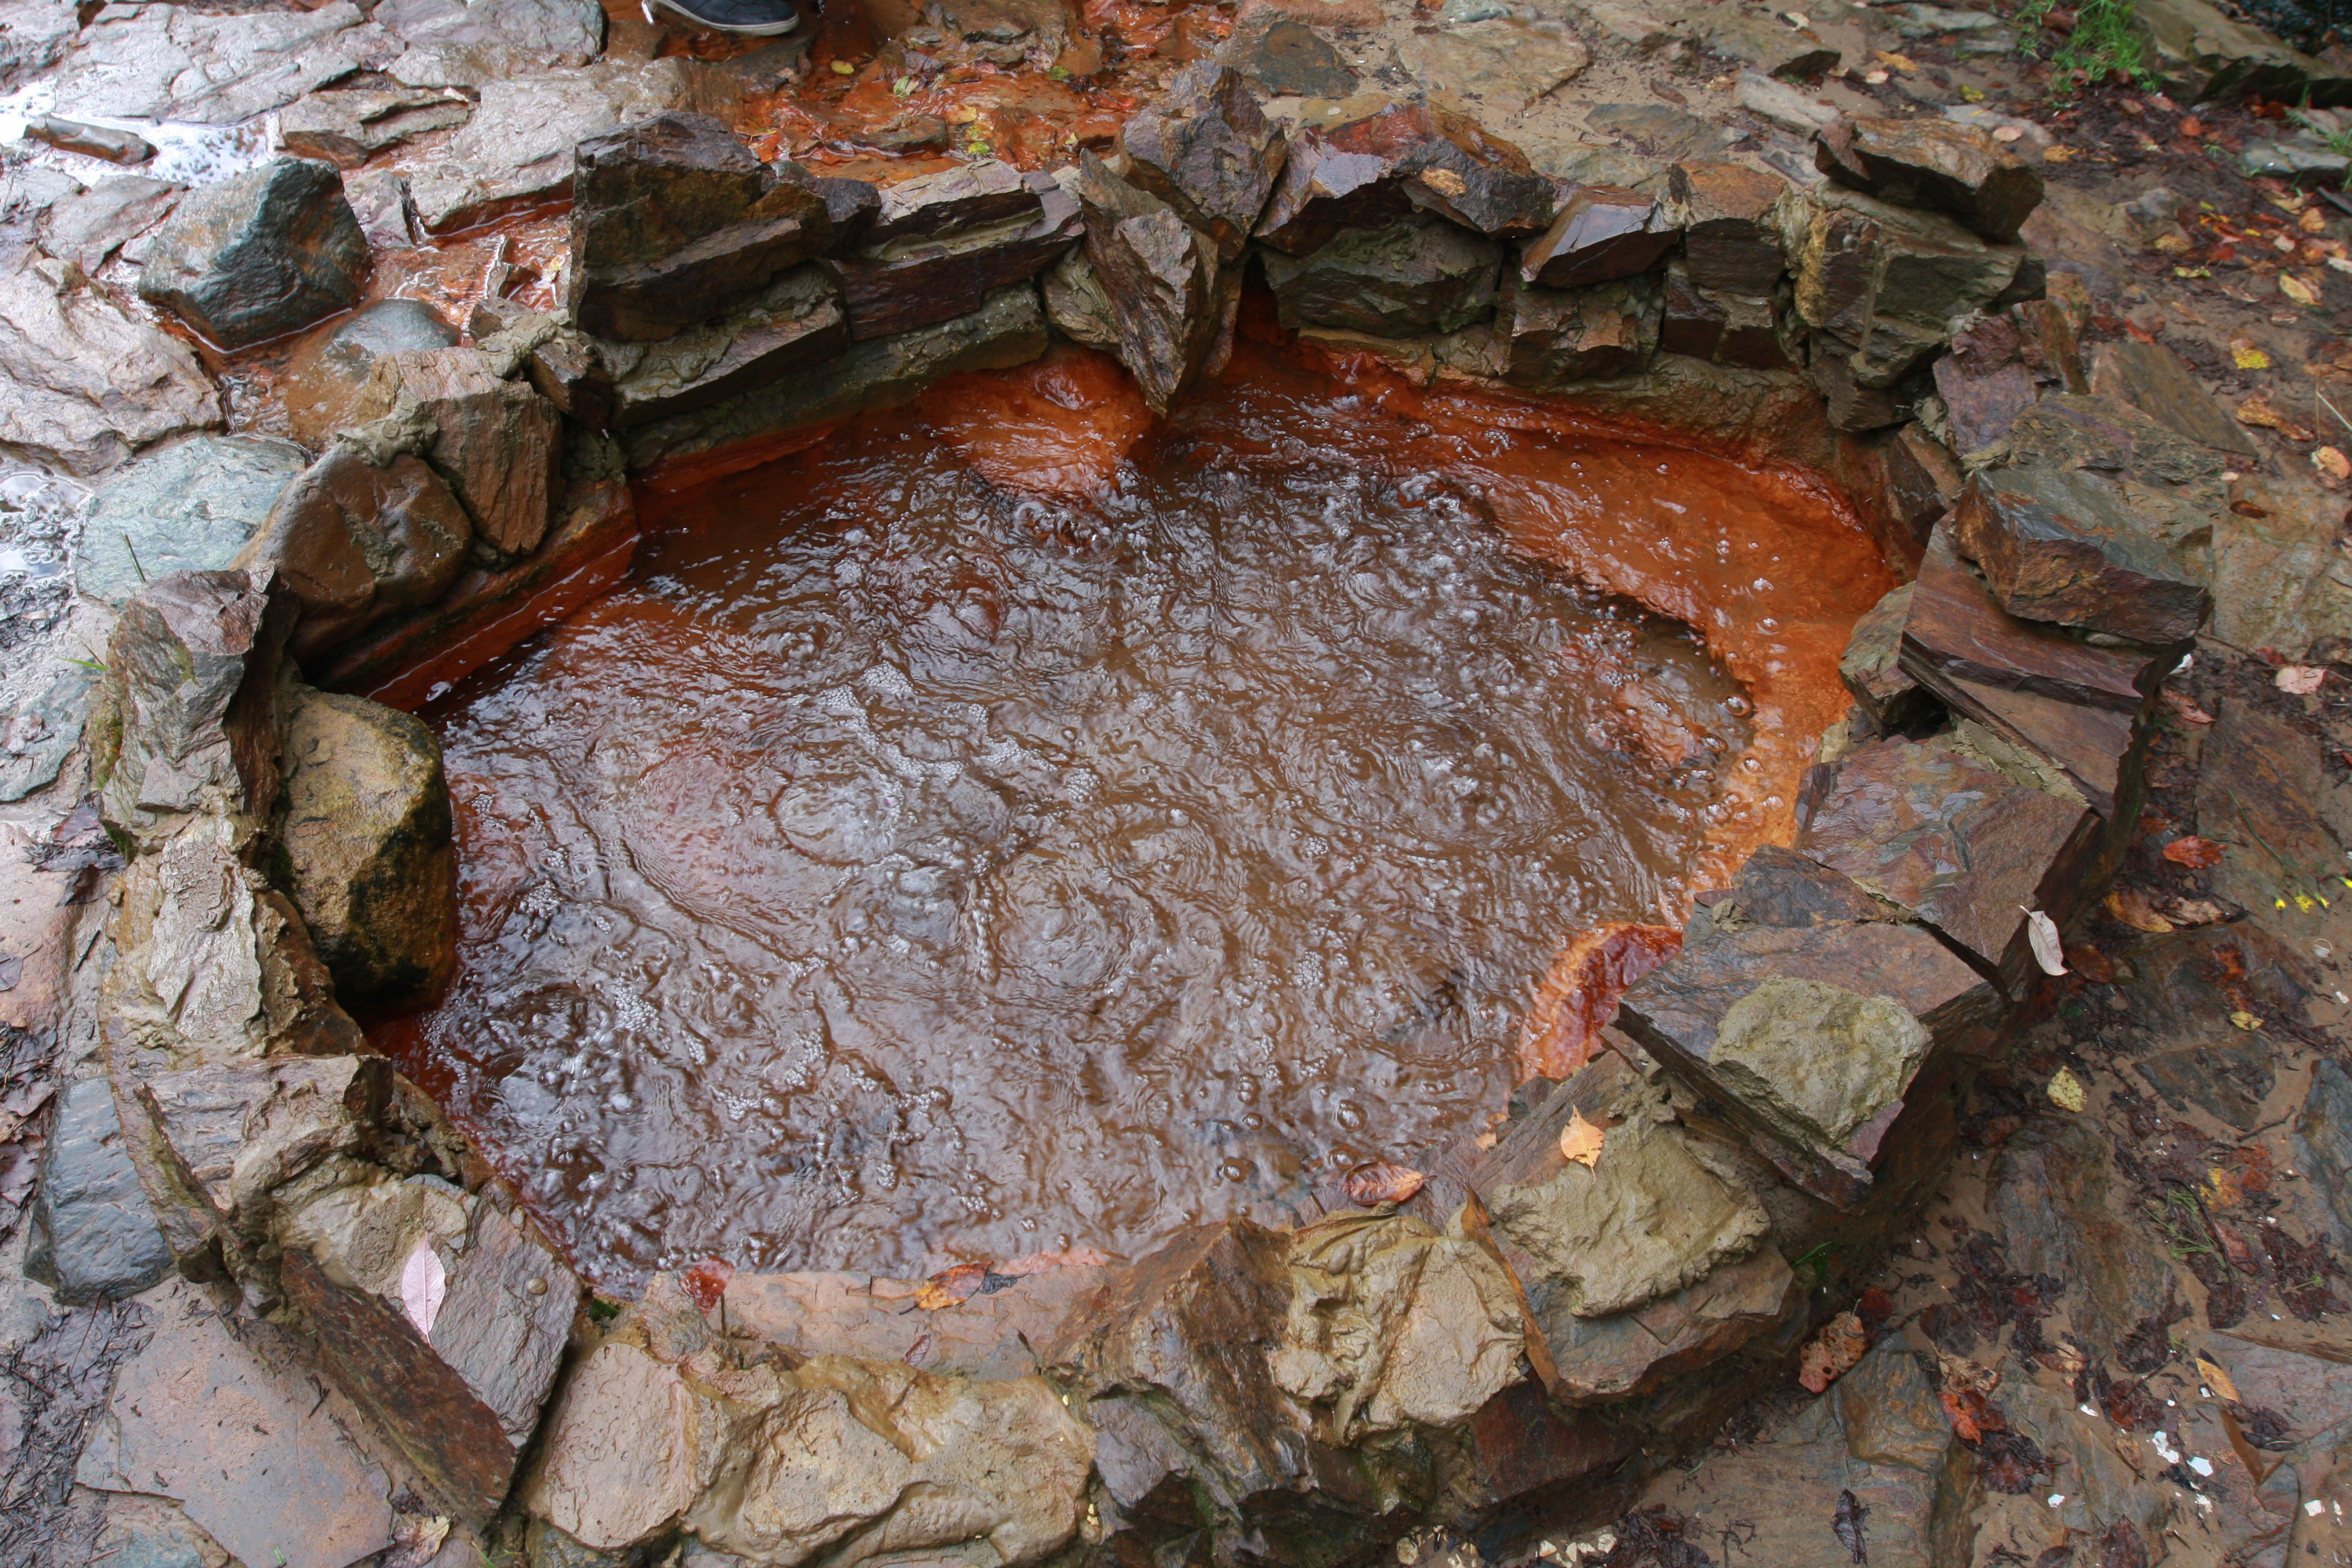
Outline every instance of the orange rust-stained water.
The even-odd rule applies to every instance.
[[[1317,1184],[1368,1158],[1415,1163],[1482,1129],[1523,1069],[1574,1055],[1595,1008],[1562,997],[1637,973],[1652,938],[1583,943],[1575,975],[1545,976],[1577,936],[1615,922],[1679,923],[1690,890],[1785,818],[1796,772],[1837,702],[1834,661],[1851,622],[1889,583],[1862,532],[1828,493],[1703,454],[1571,427],[1554,412],[1364,374],[1339,380],[1246,343],[1228,381],[1155,427],[1106,360],[1067,349],[1023,370],[961,379],[786,459],[657,500],[630,584],[471,679],[428,713],[445,744],[464,862],[460,974],[439,1009],[378,1037],[469,1127],[592,1278],[611,1287],[707,1255],[756,1268],[852,1268],[901,1275],[1075,1244],[1139,1254],[1186,1223],[1239,1213],[1293,1217]]]

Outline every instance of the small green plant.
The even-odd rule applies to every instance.
[[[2300,110],[2289,110],[2291,118],[2315,136],[2325,150],[2332,155],[2352,159],[2352,128],[2336,127],[2316,121]]]
[[[1833,1267],[1834,1247],[1829,1243],[1823,1241],[1790,1262],[1792,1271],[1809,1275],[1816,1288],[1825,1285],[1831,1277]]]
[[[2065,96],[2074,85],[2095,83],[2112,75],[2121,76],[2144,89],[2151,89],[2158,84],[2147,63],[2147,41],[2138,24],[2134,0],[2081,0],[2072,33],[2048,58],[2053,71],[2053,95]],[[2056,0],[2024,0],[2012,19],[2028,37],[2022,47],[2029,53],[2035,52],[2031,35],[2041,29],[2056,5]]]
[[[608,1325],[620,1315],[621,1304],[600,1296],[591,1295],[586,1303],[586,1310],[591,1319],[600,1326]]]

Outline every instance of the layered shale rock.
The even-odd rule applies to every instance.
[[[367,247],[332,165],[305,158],[279,158],[255,171],[188,194],[155,238],[138,285],[142,299],[171,310],[222,348],[240,348],[299,329],[357,302],[369,265]]]

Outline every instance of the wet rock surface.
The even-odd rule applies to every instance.
[[[101,1077],[74,1080],[65,1088],[27,1222],[30,1237],[25,1265],[27,1276],[49,1287],[63,1305],[85,1306],[139,1294],[162,1278],[175,1261],[157,1227],[123,1143],[110,1084]]]
[[[183,571],[208,572],[229,566],[262,525],[288,485],[307,465],[306,455],[290,442],[252,436],[198,436],[161,447],[120,470],[95,492],[85,513],[75,565],[77,585],[83,594],[115,604],[128,599],[149,583]]]
[[[297,439],[316,449],[371,416],[362,413],[363,395],[376,362],[392,355],[451,346],[457,342],[457,331],[440,312],[420,300],[391,299],[362,308],[325,335],[307,341],[292,354],[280,384],[289,431]]]
[[[82,476],[97,475],[121,464],[137,449],[173,435],[218,427],[224,419],[218,393],[189,348],[152,325],[129,315],[91,285],[76,266],[26,250],[0,264],[0,365],[18,397],[16,416],[0,437],[0,448]]]
[[[1456,331],[1488,315],[1493,307],[1502,247],[1439,218],[1407,219],[1378,230],[1350,230],[1302,258],[1271,254],[1264,263],[1285,323],[1337,327],[1391,337]]]
[[[2210,608],[2210,597],[2194,551],[2179,549],[2149,525],[2147,505],[2132,510],[2089,480],[2063,471],[2012,468],[1972,479],[1953,516],[1955,549],[1982,568],[1997,600],[2012,615],[2153,644],[2179,643],[2194,637]]]
[[[1945,121],[1841,118],[1816,136],[1817,167],[1834,181],[1898,205],[1931,207],[1948,213],[1979,236],[1997,244],[2011,243],[2043,195],[2040,174],[1981,130]]]
[[[185,195],[152,244],[139,283],[141,298],[171,310],[218,346],[234,350],[294,331],[356,303],[369,265],[366,243],[331,165],[313,160],[283,157],[258,170]]]

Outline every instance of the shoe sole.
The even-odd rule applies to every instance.
[[[673,0],[641,0],[641,6],[648,24],[658,24],[654,13],[656,7],[676,13],[696,26],[709,30],[746,37],[776,37],[791,33],[798,27],[801,17],[796,14],[783,22],[754,25],[730,25],[711,21],[696,15]]]

